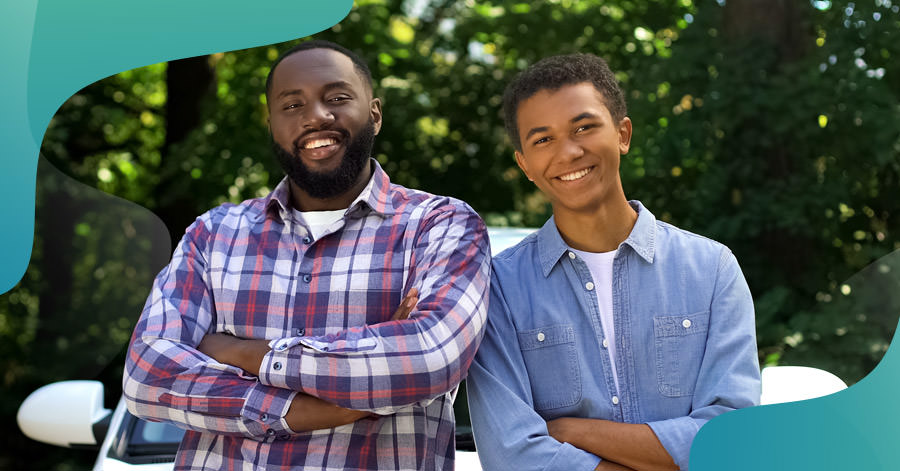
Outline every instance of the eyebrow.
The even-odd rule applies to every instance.
[[[598,117],[596,114],[589,112],[584,112],[569,120],[573,124],[586,119],[594,119]],[[542,132],[545,132],[549,130],[549,127],[545,126],[541,126],[530,129],[525,136],[524,140],[528,140],[532,135]]]
[[[345,89],[352,90],[352,84],[346,81],[339,80],[327,84],[323,87],[323,91],[330,91],[334,89]],[[303,89],[288,89],[280,92],[277,96],[277,98],[282,98],[288,96],[303,95],[305,94]]]

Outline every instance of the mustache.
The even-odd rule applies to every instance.
[[[342,128],[330,128],[326,129],[321,129],[311,130],[304,133],[297,137],[292,143],[292,150],[294,155],[298,157],[300,150],[300,142],[304,140],[308,135],[315,132],[319,132],[324,130],[336,132],[340,134],[342,142],[346,142],[350,140],[350,134],[346,129]]]

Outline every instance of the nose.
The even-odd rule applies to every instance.
[[[316,102],[308,106],[306,111],[303,128],[318,129],[326,128],[334,122],[335,118],[329,107],[322,103]]]
[[[584,149],[577,140],[569,138],[570,139],[563,139],[561,151],[561,156],[567,160],[576,160],[584,155]]]

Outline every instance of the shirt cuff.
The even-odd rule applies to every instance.
[[[250,432],[253,436],[260,437],[263,441],[270,442],[276,439],[287,439],[294,433],[287,424],[285,417],[297,392],[286,389],[274,388],[257,383],[250,390],[241,413]]]
[[[296,349],[300,342],[301,337],[293,337],[273,340],[269,342],[270,350],[264,356],[259,369],[259,382],[264,385],[291,390],[299,391],[300,359],[302,347]],[[294,381],[289,382],[289,376],[293,377]],[[288,376],[288,372],[293,373]]]
[[[647,423],[651,428],[660,442],[672,458],[676,465],[683,470],[688,470],[690,448],[693,440],[700,427],[706,421],[701,419],[696,419],[685,416],[671,419]]]

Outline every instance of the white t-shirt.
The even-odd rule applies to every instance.
[[[601,324],[604,336],[603,346],[608,350],[612,372],[618,395],[619,389],[615,359],[615,331],[613,313],[612,288],[613,262],[617,251],[598,253],[579,251],[581,250],[569,249],[580,257],[587,265],[591,273],[595,287],[594,292],[596,294],[599,308]]]
[[[292,208],[295,218],[304,220],[309,227],[312,236],[314,240],[318,240],[329,227],[337,221],[341,219],[347,209],[323,211],[314,211],[302,212]]]

